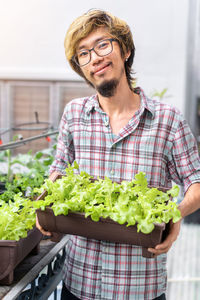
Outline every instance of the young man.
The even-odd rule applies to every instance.
[[[171,188],[172,180],[179,184],[184,186],[185,196],[179,208],[183,217],[191,213],[200,207],[200,161],[195,140],[186,122],[180,113],[174,108],[165,103],[148,99],[140,88],[133,88],[134,81],[131,71],[135,49],[131,32],[127,24],[123,21],[109,13],[99,10],[91,10],[74,21],[69,28],[65,41],[65,48],[66,56],[72,68],[90,84],[96,89],[96,95],[79,99],[72,100],[66,107],[61,121],[56,158],[50,170],[52,180],[57,173],[64,174],[68,163],[72,164],[75,159],[79,165],[80,171],[85,171],[95,177],[103,178],[107,175],[112,181],[132,180],[137,172],[144,171],[150,186]],[[67,247],[67,255],[65,264],[64,285],[62,293],[62,299],[118,300],[157,299],[165,299],[166,283],[166,253],[178,236],[180,228],[180,222],[171,225],[170,233],[164,242],[149,251],[155,254],[155,258],[151,259],[142,258],[141,247],[89,239],[77,236],[70,236]],[[42,230],[38,223],[38,228]]]

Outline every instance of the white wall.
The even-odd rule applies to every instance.
[[[134,67],[138,81],[138,85],[142,86],[148,95],[155,90],[160,91],[165,88],[168,88],[168,93],[171,97],[164,99],[176,106],[184,113],[186,52],[187,32],[187,17],[189,0],[150,0],[94,0],[80,1],[58,0],[0,0],[0,79],[10,78],[29,79],[76,79],[79,77],[71,71],[65,60],[63,43],[66,31],[70,23],[78,16],[91,8],[99,8],[108,10],[119,17],[126,20],[130,26],[133,34],[136,48],[136,53]]]

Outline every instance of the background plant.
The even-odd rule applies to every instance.
[[[48,173],[49,167],[52,163],[54,159],[54,155],[56,146],[55,145],[50,148],[45,149],[34,154],[33,155],[31,150],[26,154],[19,154],[14,157],[11,156],[11,152],[9,149],[2,152],[0,157],[0,161],[8,164],[8,170],[7,174],[0,174],[0,181],[5,183],[5,191],[0,195],[0,199],[6,201],[13,200],[16,193],[22,192],[23,195],[27,197],[34,197],[34,188],[40,186],[44,181],[44,179],[48,177]]]
[[[27,235],[28,231],[32,229],[35,225],[35,210],[32,204],[34,202],[25,198],[21,197],[20,193],[19,193],[14,196],[14,201],[9,201],[9,203],[3,202],[5,201],[0,200],[0,240],[14,240],[18,241],[20,238],[24,238],[28,236]]]

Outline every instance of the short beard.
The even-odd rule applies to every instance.
[[[99,92],[101,96],[109,98],[110,97],[114,96],[117,87],[119,82],[117,81],[119,80],[114,79],[109,81],[104,81],[103,83],[98,86],[96,86],[97,91]]]

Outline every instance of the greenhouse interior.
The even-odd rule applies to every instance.
[[[83,1],[51,0],[0,0],[0,258],[0,300],[23,300],[27,299],[46,300],[66,299],[101,300],[200,300],[200,253],[199,249],[200,229],[200,193],[198,199],[200,176],[200,0],[165,1],[151,0]],[[74,31],[81,24],[73,22],[80,16],[92,16],[86,20],[91,23],[97,10],[101,12],[102,21],[98,21],[88,30],[85,22],[76,33],[67,29],[74,27]],[[133,53],[133,47],[129,45],[124,48],[129,37],[127,29],[132,33],[135,56],[129,68],[130,57]],[[128,24],[125,35],[114,29],[116,20],[114,16],[120,19],[118,27]],[[157,245],[164,245],[171,237],[172,241],[167,250],[158,250]],[[113,80],[106,79],[102,90],[99,83],[113,74]],[[128,103],[128,94],[137,106],[131,111],[133,103]],[[184,208],[190,206],[187,211],[182,219]],[[120,74],[116,67],[124,68]],[[123,92],[121,99],[116,95]],[[174,127],[180,125],[180,132]],[[104,25],[112,21],[112,26]],[[181,124],[175,125],[177,119]]]

